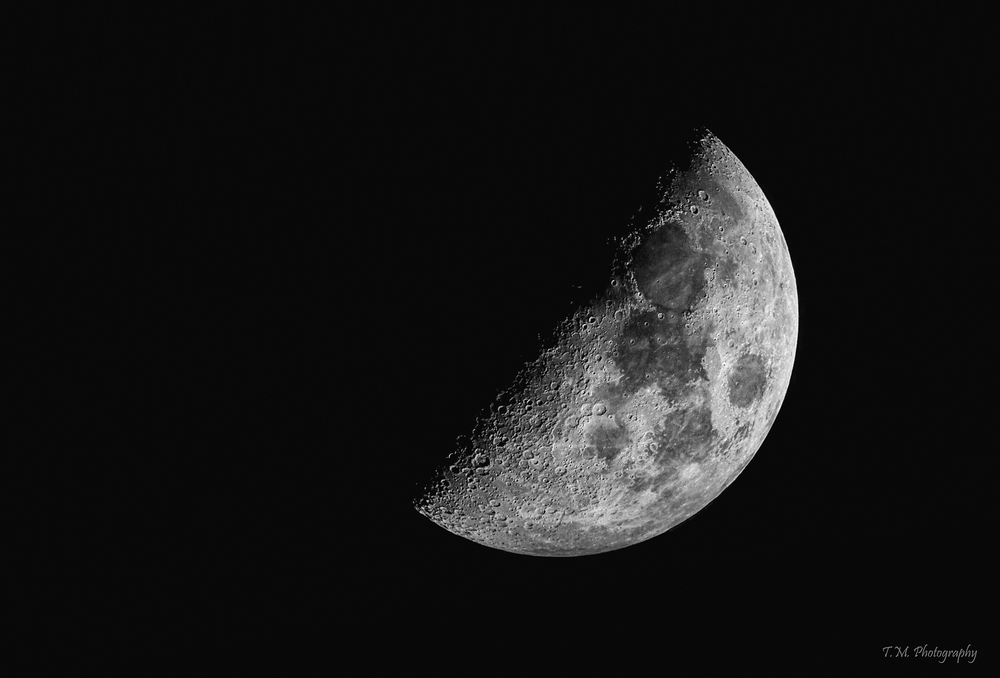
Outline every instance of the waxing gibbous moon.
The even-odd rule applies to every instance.
[[[658,183],[658,208],[619,242],[606,291],[590,304],[579,308],[556,329],[552,345],[528,365],[451,454],[417,499],[416,509],[444,529],[483,545],[518,553],[545,556],[580,556],[618,549],[662,534],[701,510],[736,478],[761,446],[784,400],[794,360],[798,327],[797,291],[788,249],[772,207],[747,169],[717,137],[703,130],[685,168],[668,172]]]

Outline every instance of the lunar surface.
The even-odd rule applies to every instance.
[[[607,291],[559,325],[550,347],[524,369],[452,453],[415,502],[417,510],[443,528],[480,544],[517,553],[544,556],[580,556],[618,549],[661,534],[700,511],[738,476],[765,440],[786,394],[795,354],[798,326],[798,296],[787,246],[772,207],[747,169],[717,137],[703,130],[684,167],[670,171],[657,183],[658,208],[618,243]]]

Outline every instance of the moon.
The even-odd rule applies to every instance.
[[[618,241],[607,289],[560,324],[549,346],[515,378],[420,492],[414,508],[442,528],[483,545],[512,552],[540,556],[577,556],[611,551],[656,537],[691,517],[721,493],[745,468],[770,431],[786,394],[795,357],[798,329],[798,296],[788,248],[771,205],[741,161],[712,133],[700,130],[684,167],[668,171],[657,184],[658,206]]]

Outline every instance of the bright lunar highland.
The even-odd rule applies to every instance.
[[[689,518],[718,496],[743,470],[765,440],[785,397],[795,356],[798,326],[798,298],[788,249],[772,207],[747,169],[717,137],[703,130],[683,167],[668,172],[657,184],[659,203],[619,241],[605,293],[577,310],[554,331],[551,345],[519,374],[451,454],[417,498],[416,509],[446,530],[481,544],[517,553],[545,556],[577,556],[614,550],[657,536]]]

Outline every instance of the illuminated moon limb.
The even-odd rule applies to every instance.
[[[785,397],[794,360],[798,329],[798,298],[788,248],[771,206],[743,164],[714,136],[705,132],[687,170],[663,177],[660,210],[622,242],[612,283],[601,298],[574,313],[559,329],[553,345],[520,375],[506,397],[506,406],[480,421],[459,461],[444,470],[417,504],[418,510],[445,529],[488,546],[531,555],[574,556],[613,550],[659,535],[699,511],[735,479],[760,447]]]

